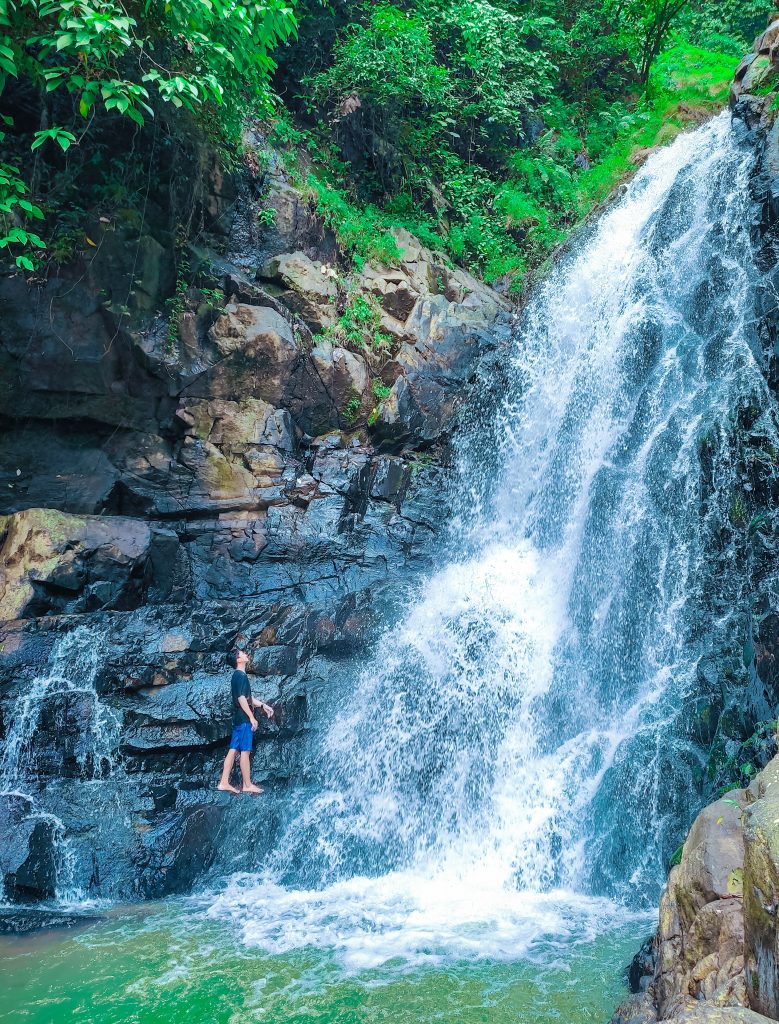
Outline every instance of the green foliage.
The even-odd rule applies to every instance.
[[[746,506],[744,501],[740,494],[734,494],[731,499],[729,514],[729,518],[733,526],[741,528],[747,526],[747,515]]]
[[[390,395],[392,388],[379,380],[375,380],[372,385],[372,392],[375,398],[380,402],[384,401]]]
[[[391,348],[391,337],[381,329],[381,309],[375,300],[363,295],[351,294],[344,310],[331,331],[337,340],[357,348],[387,351]]]
[[[647,83],[652,65],[661,52],[671,29],[681,13],[689,4],[690,0],[607,0],[605,6],[606,12],[612,18],[618,33],[625,42],[632,59],[637,69],[641,83]]]
[[[669,864],[669,869],[679,865],[681,863],[683,852],[684,847],[682,843],[675,851],[670,859]]]
[[[345,405],[342,415],[344,420],[349,426],[353,426],[357,421],[359,417],[360,404],[360,399],[356,396],[352,396]]]
[[[379,407],[382,402],[388,398],[391,393],[392,388],[379,380],[374,380],[371,388],[373,396],[377,400],[377,404],[371,411],[368,418],[368,426],[374,426],[378,419],[380,410]]]
[[[38,234],[21,226],[31,219],[43,220],[43,213],[39,207],[30,201],[28,188],[19,175],[19,169],[15,166],[0,162],[0,250],[8,251],[13,256],[16,266],[22,270],[31,271],[35,269],[34,250],[45,248],[45,244]]]
[[[521,6],[502,0],[421,0],[365,6],[351,2],[325,12],[312,0],[301,0],[309,20],[326,26],[314,73],[308,73],[311,36],[300,54],[292,46],[282,72],[294,81],[298,66],[314,127],[296,135],[287,122],[277,129],[295,145],[306,145],[319,166],[312,182],[319,210],[358,265],[366,260],[393,263],[385,228],[392,224],[405,226],[429,246],[469,265],[489,282],[507,278],[510,289],[520,289],[526,272],[540,266],[569,233],[635,167],[641,151],[670,140],[677,132],[722,101],[736,62],[731,52],[708,51],[672,37],[676,26],[695,24],[698,38],[704,38],[703,24],[725,33],[747,23],[732,0],[730,21],[724,23],[713,0],[585,0],[574,6],[561,0]]]
[[[681,13],[679,20],[679,27],[687,40],[695,46],[710,50],[715,50],[739,59],[744,52],[750,48],[753,40],[765,27],[769,7],[764,0],[701,0],[691,4]]]
[[[72,96],[82,119],[99,103],[142,124],[146,115],[153,115],[152,98],[194,111],[209,100],[217,104],[236,101],[244,91],[251,91],[267,102],[269,76],[276,67],[269,53],[295,30],[293,10],[281,0],[268,0],[238,4],[231,0],[146,0],[134,7],[133,15],[117,0],[0,0],[0,89],[8,77],[24,76],[47,94],[62,89]]]
[[[0,0],[0,95],[5,101],[8,88],[32,89],[42,112],[42,124],[29,140],[29,151],[44,150],[53,143],[64,153],[82,145],[96,117],[121,115],[141,127],[159,108],[184,109],[196,115],[209,111],[202,123],[235,129],[234,112],[246,98],[266,113],[271,106],[270,77],[276,67],[270,52],[295,31],[296,21],[291,7],[283,0],[175,0],[147,0],[125,7],[120,0]],[[0,247],[13,250],[18,266],[30,270],[35,265],[31,250],[45,247],[41,237],[23,226],[40,209],[24,197],[30,192],[18,164],[2,164],[0,186]],[[46,123],[54,110],[59,123]],[[225,110],[221,117],[212,115],[218,109]],[[14,125],[5,117],[6,128]]]
[[[154,117],[167,122],[179,110],[217,141],[236,140],[246,110],[272,118],[269,145],[310,151],[299,176],[309,186],[313,204],[357,268],[369,261],[393,266],[401,255],[389,228],[405,226],[431,248],[516,291],[577,225],[635,166],[643,150],[667,141],[701,113],[722,102],[737,58],[763,14],[759,0],[555,0],[518,4],[504,0],[414,0],[325,4],[320,0],[297,0],[303,29],[296,44],[297,16],[288,0],[153,0],[0,0],[0,90],[11,109],[13,89],[37,98],[39,123],[17,126],[0,168],[0,246],[25,270],[35,269],[45,234],[28,228],[45,207],[38,189],[41,165],[63,168],[66,181],[94,159],[87,149],[97,121],[129,119],[140,130]],[[388,346],[386,337],[347,309],[337,329],[355,345]],[[305,130],[272,105],[271,78],[280,51],[280,86],[309,120]],[[244,160],[259,176],[268,154],[247,148]],[[259,224],[272,227],[274,212],[267,207],[258,213]],[[110,196],[108,180],[91,184],[96,194]],[[60,233],[59,253],[67,253],[69,227]]]
[[[168,324],[166,338],[166,348],[169,353],[174,350],[178,337],[179,327],[186,308],[186,294],[189,284],[190,261],[185,249],[179,249],[177,261],[177,273],[174,293],[168,303]]]
[[[310,175],[309,184],[315,198],[316,211],[335,234],[343,250],[350,255],[358,266],[362,266],[367,260],[390,265],[396,264],[401,254],[394,239],[384,226],[384,218],[378,209],[370,205],[362,209],[350,201],[345,191],[327,184],[315,175]]]
[[[769,512],[763,512],[754,516],[749,523],[747,529],[748,534],[750,537],[759,532],[761,528],[765,525],[769,517]]]
[[[225,296],[224,292],[221,288],[217,289],[205,287],[200,287],[199,291],[205,303],[214,308],[220,308],[224,306],[225,300]]]

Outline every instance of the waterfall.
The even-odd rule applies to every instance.
[[[718,641],[704,614],[712,531],[724,518],[735,471],[728,458],[729,418],[745,400],[767,409],[769,396],[750,344],[756,282],[748,231],[754,212],[747,184],[753,155],[738,144],[727,113],[651,156],[621,197],[549,276],[522,315],[508,372],[509,388],[488,435],[464,437],[458,484],[473,506],[453,521],[450,563],[426,581],[402,620],[388,631],[354,685],[333,699],[311,766],[319,787],[301,792],[282,836],[260,873],[235,875],[213,901],[210,914],[236,920],[246,940],[276,951],[310,943],[338,949],[346,963],[362,967],[398,956],[413,960],[445,956],[520,955],[538,942],[592,934],[604,921],[655,902],[670,852],[691,820],[699,794],[700,754],[688,734],[687,709],[694,693],[696,666]],[[704,438],[722,440],[711,446],[716,494],[703,500],[700,450]]]
[[[62,637],[53,649],[46,672],[32,680],[28,688],[20,693],[12,706],[0,764],[0,811],[19,827],[41,823],[47,827],[46,847],[50,846],[54,875],[54,897],[59,904],[81,904],[86,894],[75,882],[76,866],[66,827],[60,816],[47,806],[46,784],[40,780],[51,774],[75,774],[85,780],[100,780],[111,772],[118,735],[118,719],[100,700],[95,687],[96,676],[102,660],[103,637],[98,629],[80,625]]]

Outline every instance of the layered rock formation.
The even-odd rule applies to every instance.
[[[397,232],[398,265],[351,271],[330,235],[275,163],[270,179],[212,177],[204,214],[211,230],[186,252],[193,284],[176,283],[174,232],[162,213],[148,221],[131,212],[93,219],[83,257],[40,281],[9,272],[0,278],[0,387],[3,397],[0,466],[0,733],[11,753],[0,766],[0,816],[0,848],[9,839],[0,870],[7,898],[28,901],[69,887],[94,896],[158,895],[187,888],[210,862],[229,801],[212,790],[230,728],[225,653],[237,640],[251,649],[255,691],[275,704],[276,720],[263,728],[255,760],[257,778],[280,784],[300,773],[312,688],[326,695],[329,678],[351,671],[349,656],[374,637],[378,611],[401,603],[403,584],[428,565],[448,510],[446,447],[481,361],[508,341],[509,316],[506,302],[404,232]],[[88,672],[63,640],[81,625],[80,642],[100,654]],[[258,206],[275,209],[275,225],[264,229],[256,219]],[[56,679],[57,665],[89,679]]]
[[[708,1021],[779,1019],[779,756],[745,789],[733,790],[704,809],[694,823],[683,848],[680,863],[672,869],[661,900],[659,926],[651,949],[643,956],[634,987],[644,990],[624,1004],[613,1018],[614,1024],[622,1022],[703,1020]]]

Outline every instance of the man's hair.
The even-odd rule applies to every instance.
[[[235,647],[229,653],[227,657],[227,662],[230,667],[237,670],[237,662],[238,656],[243,650],[243,648]]]

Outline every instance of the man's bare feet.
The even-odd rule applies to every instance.
[[[236,788],[230,784],[224,784],[220,783],[217,787],[219,791],[231,793],[235,795],[239,795],[240,791]]]
[[[251,782],[248,786],[244,785],[242,789],[242,793],[254,795],[258,795],[264,792],[263,788],[258,786]]]

